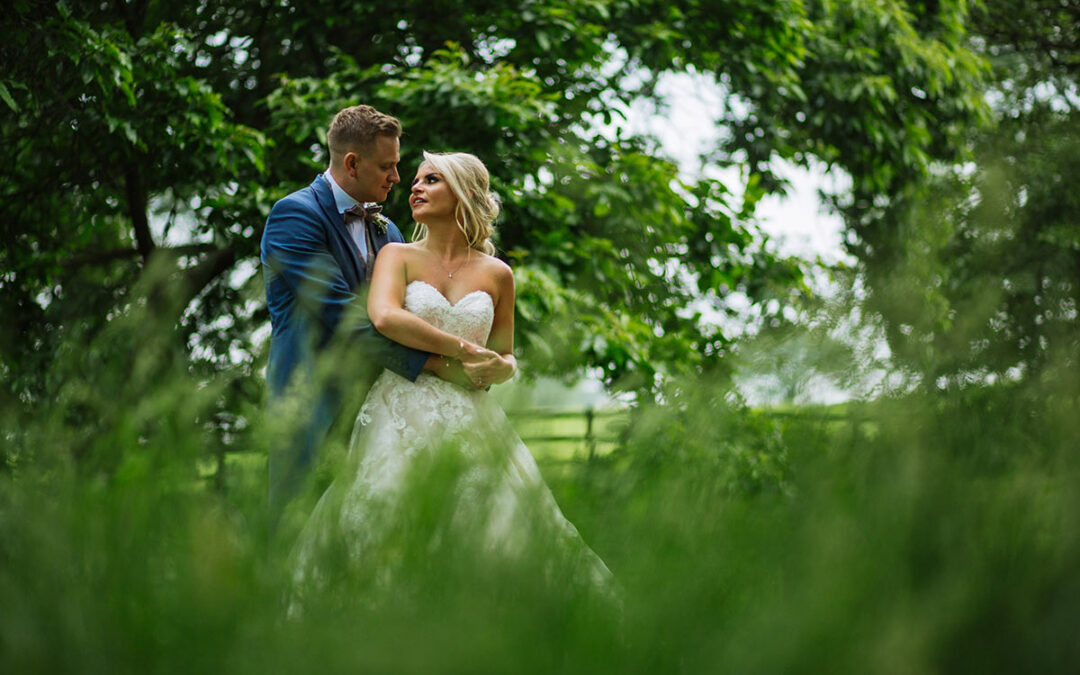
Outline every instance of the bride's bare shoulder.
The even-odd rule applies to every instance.
[[[402,260],[406,262],[412,262],[419,259],[423,254],[422,250],[418,248],[417,243],[387,242],[379,251],[380,255],[384,253],[389,253],[391,257]]]
[[[388,242],[380,248],[380,251],[385,250],[392,250],[401,253],[410,252],[416,252],[418,249],[418,244],[414,242]]]
[[[508,281],[512,283],[513,277],[512,268],[504,261],[494,256],[483,254],[483,262],[485,272],[493,277],[500,282],[504,282]]]
[[[482,258],[481,259],[487,270],[494,272],[511,273],[511,269],[507,263],[495,256],[484,253],[481,253]]]

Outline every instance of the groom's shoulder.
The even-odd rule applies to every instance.
[[[271,209],[266,222],[262,239],[264,248],[283,238],[291,238],[302,232],[312,232],[318,230],[321,226],[319,206],[313,188],[309,186],[293,192],[275,202]]]
[[[308,209],[317,208],[317,200],[313,185],[309,185],[288,194],[277,201],[272,208],[272,210]]]
[[[267,227],[272,228],[276,225],[285,226],[286,222],[293,223],[298,220],[312,224],[318,224],[320,216],[320,209],[318,199],[312,186],[306,186],[283,197],[273,204],[267,222]]]

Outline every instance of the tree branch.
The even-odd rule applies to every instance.
[[[143,255],[140,250],[128,248],[89,253],[62,262],[61,266],[66,269],[73,269],[78,267],[105,264],[117,260],[132,258]],[[207,243],[202,244],[194,244],[154,249],[158,254],[166,253],[178,256],[191,255],[196,255],[218,250],[217,246]]]
[[[114,5],[116,12],[123,20],[128,33],[136,40],[141,37],[144,31],[145,18],[147,7],[147,0],[137,0],[134,2],[125,2],[125,0],[115,0]]]
[[[224,272],[231,268],[236,260],[236,253],[231,248],[221,248],[212,250],[199,264],[185,270],[176,270],[156,280],[148,295],[149,305],[155,314],[161,317],[179,318],[190,303],[212,282]],[[155,255],[162,255],[160,249]]]
[[[144,264],[148,259],[155,247],[149,227],[147,212],[147,203],[146,192],[143,185],[142,176],[137,167],[130,165],[125,172],[125,187],[129,213],[135,232],[138,253],[143,259]]]
[[[218,276],[233,266],[236,260],[235,252],[229,248],[215,250],[196,266],[185,271],[183,277],[185,295],[181,306],[185,307],[207,287]]]

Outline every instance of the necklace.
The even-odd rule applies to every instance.
[[[438,256],[435,257],[440,266],[446,271],[449,279],[453,279],[453,274],[457,273],[458,271],[470,261],[471,257],[471,250],[470,248],[465,260],[458,265],[454,270],[449,270]]]

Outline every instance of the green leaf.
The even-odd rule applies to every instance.
[[[15,113],[21,112],[19,107],[6,86],[3,81],[0,81],[0,97],[9,107]]]

